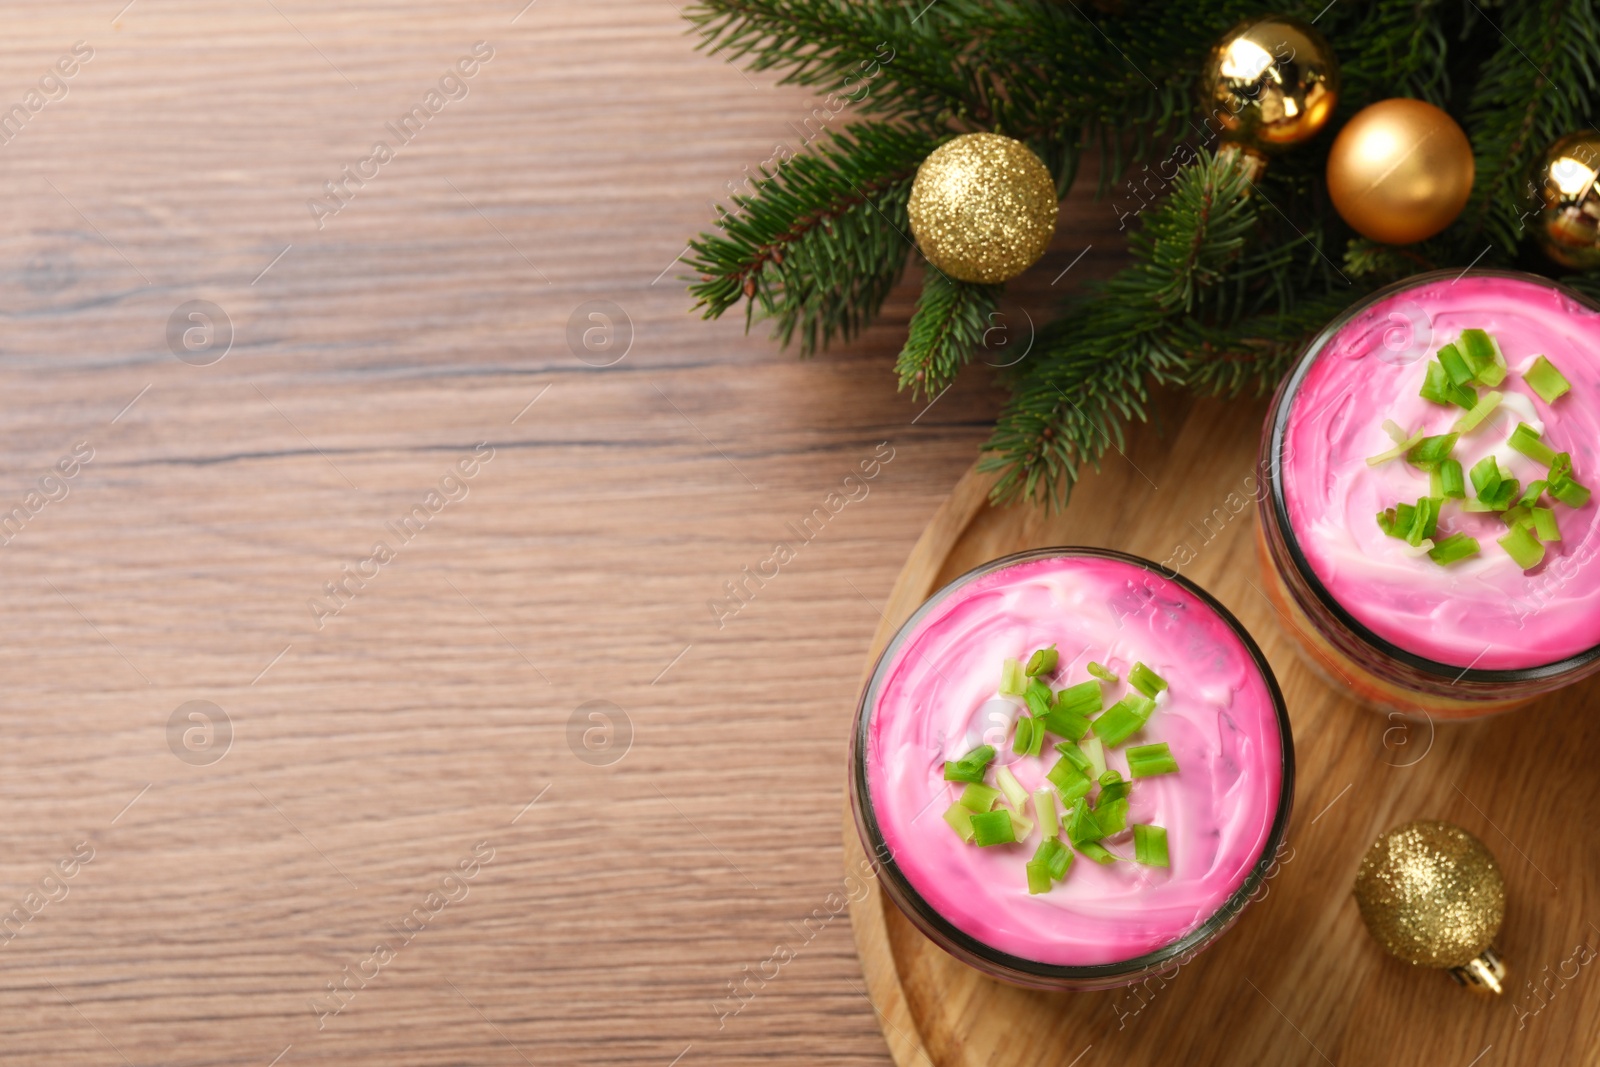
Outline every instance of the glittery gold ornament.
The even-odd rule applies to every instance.
[[[1600,147],[1600,131],[1585,130],[1560,138],[1545,152],[1536,169],[1533,183],[1540,202],[1540,210],[1533,231],[1536,242],[1547,257],[1559,265],[1584,270],[1600,267]]]
[[[1500,993],[1506,969],[1490,944],[1502,925],[1505,905],[1504,884],[1495,858],[1478,838],[1458,826],[1440,821],[1420,820],[1397,827],[1380,836],[1365,854],[1355,879],[1354,894],[1369,932],[1390,954],[1418,966],[1449,969],[1458,982],[1492,993]]]
[[[997,284],[1019,275],[1043,254],[1054,232],[1059,208],[1055,185],[1047,168],[1027,146],[1010,138],[989,132],[962,135],[934,150],[920,165],[907,203],[910,223],[920,249],[934,266],[956,280],[976,283]]]
[[[1221,131],[1222,139],[1255,154],[1274,154],[1310,139],[1321,130],[1333,113],[1340,89],[1339,67],[1331,45],[1314,27],[1293,17],[1272,15],[1248,19],[1233,27],[1212,47],[1201,73],[1201,91],[1208,127]]]
[[[1335,209],[1352,228],[1373,241],[1398,245],[1421,241],[1447,228],[1459,215],[1469,199],[1475,172],[1472,148],[1460,126],[1446,112],[1424,101],[1396,97],[1363,108],[1344,125],[1331,147],[1326,172],[1328,190]]]

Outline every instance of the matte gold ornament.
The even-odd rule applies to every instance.
[[[1212,47],[1201,73],[1201,92],[1208,128],[1220,130],[1224,142],[1236,144],[1252,154],[1275,154],[1314,137],[1333,114],[1340,88],[1339,66],[1331,45],[1312,25],[1288,16],[1269,15],[1245,20],[1231,29]]]
[[[1582,270],[1600,267],[1600,147],[1600,131],[1585,130],[1560,138],[1545,152],[1535,172],[1534,185],[1541,205],[1533,232],[1536,242],[1547,257],[1556,264]]]
[[[1326,173],[1328,191],[1338,213],[1352,228],[1371,240],[1394,245],[1409,244],[1432,237],[1458,218],[1470,195],[1476,169],[1471,146],[1460,126],[1444,111],[1424,101],[1398,98],[1375,103],[1361,110],[1347,122],[1331,146]]]
[[[991,132],[962,135],[935,149],[919,166],[907,204],[910,223],[920,249],[935,268],[960,281],[990,284],[1002,282],[1021,274],[1042,255],[1053,236],[1059,211],[1055,183],[1042,161],[1023,143]]]
[[[1419,820],[1397,827],[1380,836],[1365,854],[1355,879],[1354,895],[1370,934],[1392,955],[1418,966],[1449,969],[1458,982],[1484,992],[1501,993],[1506,970],[1491,944],[1503,922],[1505,903],[1504,882],[1494,857],[1477,837],[1456,825],[1438,821]]]

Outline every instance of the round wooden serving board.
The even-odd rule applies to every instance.
[[[1125,990],[1070,994],[1030,991],[993,981],[959,963],[923,937],[876,887],[851,906],[853,928],[869,991],[896,1064],[927,1066],[1214,1064],[1431,1064],[1443,1067],[1600,1063],[1600,800],[1592,682],[1505,715],[1464,725],[1405,724],[1356,705],[1303,664],[1263,590],[1255,555],[1256,456],[1264,403],[1170,402],[1161,406],[1159,425],[1138,427],[1124,455],[1112,450],[1101,473],[1085,476],[1065,513],[986,506],[989,478],[969,471],[917,543],[896,583],[868,660],[868,670],[897,627],[935,590],[975,565],[1011,552],[1048,545],[1101,545],[1172,563],[1225,603],[1254,635],[1273,666],[1288,702],[1297,749],[1297,791],[1288,841],[1266,893],[1215,946],[1173,975]],[[1359,859],[1377,833],[1419,816],[1447,819],[1478,833],[1500,860],[1507,886],[1508,914],[1497,944],[1511,971],[1505,996],[1480,999],[1440,972],[1413,968],[1385,955],[1366,934],[1349,890]],[[847,869],[866,860],[846,804],[844,836]]]

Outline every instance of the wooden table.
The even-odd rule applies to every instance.
[[[639,1064],[888,1062],[837,893],[844,744],[867,644],[904,555],[984,437],[1000,397],[988,375],[974,373],[928,410],[895,393],[890,367],[916,288],[903,286],[869,337],[805,363],[730,322],[694,318],[673,262],[724,190],[811,115],[810,98],[696,53],[667,0],[428,3],[149,0],[7,5],[0,101],[25,107],[1,146],[0,353],[0,585],[8,605],[0,648],[0,915],[0,1064]],[[1115,259],[1115,212],[1081,200],[1023,297],[1036,304]],[[883,443],[894,458],[735,614],[710,609]],[[597,300],[620,307],[610,345],[576,346]],[[771,975],[758,999],[727,1015],[729,985],[758,970]],[[776,945],[797,950],[772,974]],[[1049,282],[1093,244],[1055,291]]]

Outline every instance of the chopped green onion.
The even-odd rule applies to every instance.
[[[1029,794],[1020,784],[1008,766],[1003,766],[997,769],[996,777],[997,785],[1005,795],[1011,806],[1020,812],[1025,809]]]
[[[999,692],[1003,695],[1021,697],[1025,691],[1027,682],[1022,665],[1017,659],[1007,658],[1003,664]]]
[[[1437,361],[1430,361],[1426,369],[1425,380],[1419,392],[1420,396],[1430,401],[1441,404],[1452,404],[1467,409],[1472,408],[1476,401],[1475,391],[1468,387],[1452,383],[1447,372]]]
[[[1089,716],[1100,712],[1103,706],[1103,691],[1098,681],[1087,681],[1060,691],[1049,711],[1043,718],[1046,729],[1058,736],[1071,740],[1081,738],[1089,729]]]
[[[1366,459],[1368,466],[1376,467],[1404,455],[1410,448],[1423,439],[1424,435],[1423,429],[1419,428],[1415,433],[1396,443],[1395,447]]]
[[[1481,395],[1474,406],[1465,414],[1459,417],[1451,428],[1458,433],[1466,433],[1476,428],[1495,410],[1503,398],[1503,393],[1492,390]]]
[[[1052,887],[1053,883],[1047,866],[1035,860],[1031,860],[1025,865],[1025,869],[1028,891],[1032,895],[1047,893]]]
[[[1546,404],[1551,404],[1570,390],[1570,383],[1544,355],[1538,355],[1523,377],[1525,381]]]
[[[1417,501],[1410,530],[1406,538],[1407,542],[1414,547],[1419,546],[1423,541],[1431,538],[1437,529],[1437,522],[1442,501],[1435,497],[1422,497]]]
[[[1557,454],[1550,467],[1550,475],[1547,491],[1552,498],[1573,508],[1581,508],[1589,501],[1590,490],[1573,479],[1570,474],[1571,462],[1570,454],[1564,452]]]
[[[1432,474],[1437,480],[1437,487],[1430,495],[1443,498],[1465,499],[1465,483],[1463,469],[1459,461],[1453,458],[1448,458],[1440,462]]]
[[[1042,718],[1047,715],[1053,702],[1053,695],[1049,686],[1036,678],[1028,681],[1023,693],[1024,699],[1031,713],[1038,718]]]
[[[1100,663],[1091,661],[1087,666],[1088,672],[1093,676],[1111,684],[1116,684],[1120,680],[1118,676],[1108,668]]]
[[[1408,433],[1401,427],[1391,419],[1384,419],[1380,424],[1385,433],[1397,444],[1407,439]]]
[[[1123,743],[1146,724],[1154,708],[1154,701],[1140,693],[1130,693],[1091,722],[1091,731],[1106,745],[1114,747]]]
[[[987,812],[991,810],[998,799],[1002,795],[999,789],[979,783],[971,783],[966,786],[959,798],[959,803],[968,810],[974,812]]]
[[[1452,534],[1435,544],[1428,554],[1433,561],[1441,565],[1446,565],[1477,554],[1480,549],[1478,541],[1470,536],[1459,532]]]
[[[1035,651],[1030,658],[1026,666],[1025,673],[1028,677],[1053,674],[1058,664],[1058,654],[1056,646],[1053,644],[1047,648]]]
[[[1500,509],[1491,506],[1476,498],[1467,498],[1462,503],[1461,507],[1464,512],[1473,513],[1491,513]]]
[[[1501,513],[1501,521],[1508,527],[1525,526],[1531,528],[1532,522],[1531,509],[1520,504],[1518,504]]]
[[[1507,440],[1507,444],[1514,450],[1548,467],[1555,460],[1556,452],[1542,442],[1540,433],[1525,423],[1519,423]]]
[[[1561,537],[1553,509],[1533,506],[1530,510],[1535,534],[1541,542],[1561,541]]]
[[[1074,804],[1065,822],[1065,828],[1069,841],[1077,848],[1086,843],[1099,841],[1104,835],[1099,824],[1090,810],[1086,799],[1080,797]]]
[[[1475,376],[1473,371],[1454,344],[1445,344],[1437,354],[1438,360],[1451,382],[1457,385],[1469,385]]]
[[[1133,837],[1136,862],[1150,866],[1169,867],[1168,837],[1166,828],[1157,825],[1135,824],[1133,828]]]
[[[1462,331],[1460,339],[1460,349],[1467,362],[1472,365],[1476,381],[1491,388],[1502,383],[1506,374],[1506,362],[1496,341],[1482,329],[1467,329]]]
[[[1066,875],[1072,861],[1072,851],[1053,836],[1043,840],[1033,859],[1043,862],[1047,867],[1053,879],[1059,881]]]
[[[1087,841],[1081,844],[1075,845],[1078,851],[1098,863],[1104,865],[1109,865],[1115,862],[1117,857],[1097,842]]]
[[[1056,744],[1055,749],[1079,771],[1087,776],[1097,777],[1099,772],[1093,772],[1093,763],[1085,752],[1080,748],[1078,743],[1071,741],[1063,741]]]
[[[1424,438],[1406,452],[1406,458],[1409,463],[1422,470],[1431,470],[1448,458],[1459,436],[1456,432]]]
[[[1135,779],[1175,773],[1179,768],[1167,742],[1131,747],[1127,751],[1130,776]]]
[[[1141,662],[1135,662],[1129,673],[1129,684],[1147,697],[1153,698],[1160,692],[1166,689],[1168,684],[1164,679]]]
[[[1010,812],[1003,809],[976,813],[970,815],[970,822],[973,828],[976,842],[979,846],[989,846],[1016,842],[1016,838]]]
[[[1058,810],[1056,806],[1054,791],[1048,787],[1042,787],[1033,793],[1033,800],[1041,831],[1047,840],[1055,838],[1058,834],[1060,827]]]
[[[1542,560],[1545,552],[1544,548],[1528,529],[1519,526],[1513,528],[1497,541],[1523,570],[1528,570],[1538,565]]]
[[[987,744],[971,751],[957,761],[947,761],[944,765],[944,780],[949,781],[959,781],[977,783],[983,783],[985,770],[996,754],[995,749]]]
[[[1482,459],[1471,468],[1470,477],[1475,490],[1481,498],[1487,492],[1493,491],[1502,481],[1502,475],[1496,459],[1492,454]]]
[[[1125,796],[1110,800],[1102,799],[1097,802],[1094,811],[1094,818],[1104,837],[1110,837],[1123,831],[1127,825],[1128,801]]]
[[[1471,469],[1470,476],[1479,500],[1491,510],[1503,510],[1520,494],[1520,484],[1500,467],[1492,454],[1483,458]]]
[[[1098,781],[1101,787],[1100,800],[1113,800],[1127,797],[1131,790],[1131,782],[1123,779],[1120,773],[1114,769],[1109,769],[1100,775]]]
[[[1105,760],[1103,742],[1097,737],[1090,736],[1078,742],[1083,752],[1090,760],[1095,778],[1106,773],[1107,767]]]
[[[1016,722],[1013,744],[1013,752],[1022,755],[1027,755],[1032,745],[1035,733],[1043,729],[1036,720],[1028,716],[1019,716]]]
[[[1046,773],[1046,778],[1060,790],[1064,802],[1068,804],[1088,794],[1093,783],[1089,776],[1077,768],[1068,756],[1064,756]]]
[[[1545,492],[1547,485],[1547,480],[1536,480],[1531,482],[1518,502],[1522,506],[1531,507],[1536,505],[1541,495]]]
[[[944,813],[944,819],[961,838],[965,842],[970,844],[974,842],[975,831],[971,821],[971,812],[958,802],[950,806]]]
[[[1403,539],[1407,537],[1413,521],[1416,508],[1412,505],[1403,503],[1377,514],[1377,522],[1380,528],[1386,535]]]
[[[1018,841],[1025,840],[1034,828],[1033,822],[1015,811],[1008,809],[998,809],[1007,813],[1012,823],[1014,838]]]

